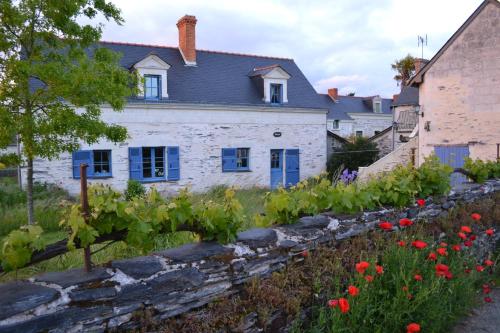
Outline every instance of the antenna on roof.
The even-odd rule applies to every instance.
[[[424,46],[427,46],[428,39],[426,33],[425,37],[419,35],[417,36],[418,42],[418,47],[421,47],[421,56],[422,60],[424,58],[423,53]]]

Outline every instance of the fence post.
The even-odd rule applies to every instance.
[[[88,219],[90,214],[89,212],[89,208],[87,190],[87,170],[88,164],[80,164],[80,179],[81,191],[80,195],[81,197],[82,215],[86,223],[88,223]],[[91,257],[90,246],[84,247],[84,267],[86,272],[90,272],[92,268],[91,265]]]

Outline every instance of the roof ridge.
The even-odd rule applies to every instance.
[[[259,55],[247,53],[242,53],[223,51],[212,50],[200,49],[196,49],[196,51],[223,54],[240,56],[255,57],[270,59],[288,60],[293,61],[293,59],[291,58],[272,56]],[[174,46],[160,45],[156,44],[136,43],[129,42],[113,41],[108,41],[102,40],[98,42],[101,43],[107,44],[124,45],[133,46],[148,47],[167,48],[174,49],[178,49],[178,47]]]
[[[273,64],[271,65],[259,67],[256,67],[252,70],[255,71],[256,71],[268,69],[277,67],[281,66],[278,64]]]

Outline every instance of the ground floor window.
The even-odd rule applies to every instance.
[[[222,148],[222,168],[223,172],[240,171],[249,171],[249,148]]]
[[[356,131],[356,137],[362,137],[363,135],[363,131]]]
[[[112,177],[111,150],[79,150],[72,153],[73,174],[73,178],[80,178],[80,164],[88,164],[87,173],[87,178],[97,178]]]
[[[158,146],[156,147],[139,147],[129,148],[129,159],[130,179],[146,182],[150,182],[166,180],[179,180],[180,176],[179,151],[179,147],[168,147]]]

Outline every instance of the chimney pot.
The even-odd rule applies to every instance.
[[[332,99],[336,101],[337,99],[338,101],[338,88],[332,88],[328,89],[328,94]]]
[[[179,48],[184,59],[186,65],[196,65],[196,57],[195,38],[196,40],[195,28],[197,21],[196,17],[191,15],[186,15],[177,21],[177,25],[179,32]]]

